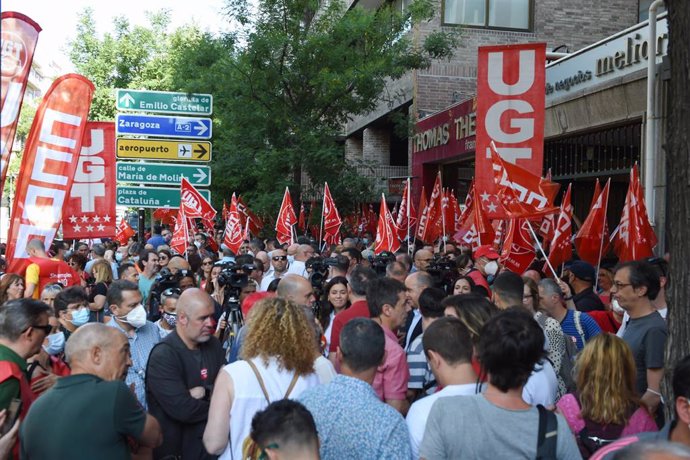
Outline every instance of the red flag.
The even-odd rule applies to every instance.
[[[559,210],[552,205],[554,186],[544,179],[520,167],[504,161],[491,144],[491,157],[494,173],[494,178],[505,214],[510,218],[520,218],[539,217]]]
[[[518,274],[522,274],[529,266],[535,258],[535,254],[532,243],[531,233],[529,229],[529,221],[526,219],[512,219],[509,223],[506,237],[501,254],[500,262],[502,266],[511,271]]]
[[[115,239],[122,245],[126,245],[129,239],[130,238],[135,235],[136,232],[123,217],[120,222],[116,229]]]
[[[182,177],[181,184],[181,202],[180,209],[183,215],[188,219],[199,218],[212,220],[216,216],[216,211],[211,205],[196,189],[185,177]]]
[[[324,195],[322,213],[324,234],[330,235],[330,240],[333,241],[340,238],[335,238],[339,233],[342,222],[332,197],[327,183],[324,184]]]
[[[162,207],[164,208],[159,208],[155,210],[152,214],[153,218],[159,220],[163,223],[169,225],[174,224],[178,212],[178,208]]]
[[[230,206],[228,212],[228,216],[225,229],[224,244],[235,254],[237,254],[243,242],[243,231],[239,213],[237,207],[237,200],[235,194],[233,193]]]
[[[303,201],[300,205],[300,211],[298,221],[298,228],[303,232],[307,231],[306,230],[306,226],[305,209]]]
[[[465,209],[461,211],[459,218],[456,224],[456,232],[460,231],[468,227],[468,222],[472,215],[472,210],[474,199],[475,188],[474,187],[474,181],[471,182],[464,204]]]
[[[438,239],[442,230],[439,224],[441,218],[442,208],[442,202],[441,175],[439,171],[437,175],[428,204],[424,213],[420,215],[417,233],[417,238],[427,243],[433,243]]]
[[[426,214],[428,205],[428,201],[427,200],[424,186],[422,186],[419,203],[418,205],[419,215],[420,218]],[[415,238],[418,238],[417,233],[419,232],[420,224],[420,219],[418,219],[416,223]]]
[[[282,244],[293,241],[293,232],[292,228],[296,221],[297,216],[294,211],[292,204],[288,187],[286,187],[284,195],[278,215],[275,229],[277,233],[276,237],[279,241]]]
[[[649,221],[640,182],[637,164],[631,169],[630,182],[620,223],[614,238],[614,250],[620,261],[624,262],[652,256],[654,247],[657,243],[657,238]]]
[[[408,178],[405,183],[404,190],[403,189],[402,199],[397,216],[396,223],[399,233],[399,239],[404,241],[408,235],[408,227],[410,236],[411,238],[414,233],[414,227],[417,221],[416,211],[410,196],[411,191],[410,188],[410,179]]]
[[[571,190],[572,184],[570,184],[563,199],[555,226],[553,238],[551,242],[551,250],[549,254],[549,260],[552,266],[556,267],[564,263],[572,258],[572,216],[573,208],[571,204]]]
[[[28,17],[20,13],[3,11],[1,15],[1,31],[2,37],[1,62],[1,84],[0,163],[0,195],[3,189],[19,117],[20,108],[28,81],[35,49],[41,28],[38,24]]]
[[[601,193],[601,188],[599,179],[597,178],[595,183],[595,187],[591,202],[590,208],[591,210],[594,206],[598,198]]]
[[[482,245],[491,244],[495,238],[495,232],[490,220],[484,211],[484,210],[479,201],[480,200],[479,195],[473,194],[472,213],[471,219],[468,220],[469,228],[466,234],[462,237],[462,241],[475,249]]]
[[[387,206],[384,195],[382,194],[381,202],[374,249],[375,254],[379,254],[384,251],[396,252],[400,247],[400,241],[398,237],[398,230],[395,224],[395,222]]]
[[[43,239],[46,247],[50,246],[60,224],[65,199],[72,186],[77,164],[77,159],[81,148],[94,89],[93,84],[82,75],[68,74],[56,79],[46,94],[35,115],[25,148],[18,178],[6,253],[8,262],[17,258],[27,258],[26,245],[33,238]]]
[[[367,209],[368,216],[367,219],[367,224],[366,231],[373,234],[377,231],[377,223],[378,215],[374,211],[373,204],[369,202]]]
[[[116,232],[116,196],[115,131],[114,122],[88,122],[79,157],[72,187],[62,212],[63,237],[69,239],[90,239],[108,237],[113,237]]]
[[[575,238],[575,244],[579,257],[596,267],[599,263],[600,256],[606,253],[607,249],[608,237],[606,229],[606,219],[610,182],[610,178],[596,201],[589,214],[579,230]]]
[[[498,251],[502,250],[504,243],[504,239],[506,227],[506,219],[501,219],[499,220],[494,220],[492,224],[495,234],[493,242],[493,248]]]
[[[185,216],[182,208],[179,208],[177,216],[175,226],[170,244],[170,247],[179,254],[185,254],[189,239],[188,220]]]
[[[249,208],[244,201],[242,196],[238,196],[237,201],[237,208],[240,215],[240,219],[243,225],[247,227],[247,220],[248,222],[248,230],[252,235],[258,236],[260,232],[263,227],[263,223],[262,219],[253,212]]]
[[[226,200],[224,198],[223,202],[222,213],[222,219],[226,222],[229,210],[229,209],[227,206]]]

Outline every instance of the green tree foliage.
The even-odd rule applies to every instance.
[[[214,189],[227,198],[234,191],[244,194],[254,208],[274,214],[280,203],[284,187],[289,185],[296,201],[302,188],[301,170],[307,171],[314,189],[320,189],[326,180],[341,211],[351,209],[356,203],[373,199],[370,183],[356,174],[354,167],[345,161],[343,147],[338,138],[348,117],[368,113],[379,104],[391,80],[400,78],[409,71],[428,67],[434,59],[442,59],[450,56],[458,41],[457,32],[441,30],[426,36],[423,41],[413,39],[414,24],[431,18],[433,11],[429,0],[415,0],[402,14],[387,2],[374,10],[357,7],[348,9],[339,1],[293,0],[228,0],[229,21],[237,25],[236,32],[217,40],[204,34],[176,49],[173,85],[189,90],[214,93]]]
[[[149,26],[131,26],[128,20],[122,16],[113,19],[114,32],[99,37],[91,8],[86,8],[79,16],[76,38],[69,44],[71,60],[78,72],[90,79],[96,87],[96,91],[90,113],[90,120],[113,120],[115,115],[114,88],[135,88],[157,90],[166,90],[171,89],[169,66],[165,65],[170,57],[169,49],[172,38],[167,32],[170,22],[169,11],[163,10],[154,13],[146,12]]]

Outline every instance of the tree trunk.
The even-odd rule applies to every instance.
[[[668,324],[669,332],[666,355],[666,395],[670,396],[670,380],[674,366],[681,359],[690,353],[690,271],[688,265],[690,258],[690,191],[690,92],[687,85],[690,79],[690,2],[686,0],[666,0],[666,5],[669,12],[669,54],[671,69],[671,78],[669,88],[669,110],[666,149],[668,192],[666,205],[668,212],[667,232],[669,241],[670,265],[670,278]],[[671,414],[675,405],[671,398],[667,401]]]

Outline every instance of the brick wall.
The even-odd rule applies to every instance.
[[[369,127],[364,129],[363,134],[363,158],[365,161],[377,163],[382,165],[386,165],[390,164],[390,133],[387,128]]]

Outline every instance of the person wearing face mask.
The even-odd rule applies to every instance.
[[[53,308],[59,324],[58,330],[64,333],[66,339],[81,326],[90,321],[90,314],[88,298],[85,290],[80,286],[74,286],[63,290],[55,296]]]
[[[137,399],[145,410],[147,406],[145,388],[145,374],[146,366],[151,350],[160,340],[160,334],[157,326],[147,320],[147,313],[142,304],[142,297],[136,284],[125,280],[119,280],[112,283],[108,290],[106,297],[106,303],[109,307],[113,318],[105,325],[118,329],[124,333],[129,341],[132,361],[127,373],[126,380],[127,385],[133,386]]]
[[[164,338],[174,330],[177,322],[177,315],[176,310],[177,302],[181,293],[181,290],[177,288],[167,288],[161,295],[160,310],[161,318],[154,323],[158,328],[161,339]]]
[[[498,260],[500,256],[490,245],[483,245],[476,249],[473,254],[474,262],[474,266],[466,273],[475,283],[478,288],[484,288],[486,297],[490,297],[490,284],[499,271],[499,267]]]

